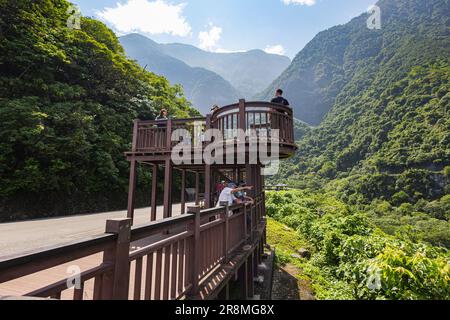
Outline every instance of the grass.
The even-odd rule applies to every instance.
[[[346,300],[351,299],[351,294],[341,281],[337,281],[324,270],[315,266],[308,260],[301,258],[300,259],[292,257],[300,248],[310,249],[314,258],[314,251],[308,241],[299,234],[296,230],[292,229],[268,216],[267,219],[267,241],[270,246],[276,249],[276,267],[282,267],[288,264],[291,264],[300,269],[301,273],[297,274],[295,277],[303,283],[307,283],[317,300]]]
[[[291,256],[292,254],[296,254],[299,249],[304,248],[308,249],[310,247],[307,241],[300,236],[298,232],[273,219],[268,217],[267,226],[267,241],[270,246],[276,249],[276,253],[277,259],[276,263],[279,265],[284,265],[288,263],[295,263],[303,259],[297,259]]]

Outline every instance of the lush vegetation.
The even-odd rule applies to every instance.
[[[386,234],[372,223],[370,215],[346,204],[329,193],[305,191],[288,191],[286,192],[270,192],[267,196],[267,214],[276,221],[269,219],[268,236],[269,243],[276,246],[279,263],[293,263],[301,268],[310,281],[318,299],[450,299],[450,255],[446,249],[435,247],[416,239],[412,239],[408,234],[400,233],[394,236]],[[300,248],[307,248],[313,253],[310,260],[291,255]],[[291,229],[286,230],[277,221],[283,223]]]
[[[358,205],[359,209],[371,213],[372,219],[377,225],[390,234],[406,232],[436,245],[450,247],[449,200],[449,174],[450,118],[448,113],[450,67],[439,64],[426,67],[415,68],[404,80],[397,82],[383,92],[378,99],[370,103],[366,100],[359,102],[370,106],[370,110],[355,119],[349,125],[350,113],[338,114],[335,119],[330,118],[322,126],[307,133],[299,143],[299,152],[282,167],[280,174],[273,179],[287,181],[288,185],[303,188],[334,190],[339,198],[351,205]]]
[[[337,198],[369,214],[372,222],[391,235],[402,233],[437,246],[450,247],[449,205],[450,157],[450,69],[449,65],[450,39],[446,33],[446,1],[398,1],[384,0],[379,2],[384,17],[382,30],[376,31],[365,29],[365,16],[359,17],[346,25],[328,30],[320,34],[327,46],[338,29],[340,37],[346,37],[346,79],[334,96],[332,107],[319,127],[303,132],[298,139],[299,150],[293,158],[283,164],[279,174],[272,179],[274,183],[281,181],[294,187],[333,192]],[[313,42],[302,56],[308,53],[318,55]],[[337,52],[326,50],[320,53],[322,59],[330,59],[329,54]]]
[[[449,65],[450,39],[448,35],[448,1],[434,0],[427,1],[383,0],[378,3],[383,13],[383,25],[381,31],[368,30],[365,26],[367,15],[356,18],[349,23],[320,33],[299,55],[275,84],[299,96],[290,97],[300,118],[315,124],[324,118],[320,125],[313,129],[296,128],[299,149],[295,156],[284,163],[278,175],[270,179],[272,183],[282,182],[302,190],[269,195],[268,209],[273,218],[284,223],[298,232],[298,237],[309,243],[314,255],[310,262],[298,261],[312,280],[319,298],[436,299],[450,299],[449,289],[450,201],[450,69]],[[377,277],[381,280],[381,288],[373,290],[366,285]],[[292,260],[288,254],[283,257]]]
[[[160,108],[167,108],[174,117],[182,117],[197,114],[190,106],[179,87],[172,87],[167,80],[144,70],[136,63],[127,59],[115,35],[103,23],[84,17],[81,22],[81,30],[67,28],[69,2],[65,0],[12,1],[0,0],[0,124],[0,219],[6,219],[14,214],[65,213],[123,207],[128,183],[129,166],[122,153],[130,149],[132,121],[136,118],[153,119]]]

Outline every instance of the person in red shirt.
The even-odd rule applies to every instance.
[[[222,181],[216,185],[215,189],[217,197],[218,197],[223,190],[226,186],[226,182],[224,181]]]

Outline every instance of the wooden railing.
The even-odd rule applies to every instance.
[[[237,138],[238,129],[246,130],[246,135],[250,137],[252,129],[256,134],[256,137],[262,137],[272,138],[274,130],[279,130],[279,138],[281,143],[288,145],[295,145],[293,119],[293,112],[291,108],[282,105],[264,102],[246,102],[242,99],[239,104],[235,104],[224,107],[215,112],[212,117],[211,122],[213,128],[221,130],[224,136],[224,141],[233,138]]]
[[[200,207],[191,207],[185,215],[166,219],[143,226],[131,228],[130,219],[108,220],[106,226],[106,234],[92,239],[18,257],[0,261],[0,288],[3,283],[50,269],[80,259],[87,258],[102,252],[103,256],[97,267],[82,272],[78,277],[80,285],[68,296],[67,278],[54,283],[50,283],[24,295],[45,298],[84,300],[87,281],[94,281],[91,296],[94,300],[127,299],[146,300],[179,299],[197,295],[204,279],[222,265],[227,263],[232,255],[245,243],[250,243],[257,237],[256,230],[264,223],[263,210],[263,195],[259,195],[254,205],[241,205],[230,207],[221,207],[200,211]],[[129,249],[136,246],[134,250]]]
[[[205,130],[206,118],[192,118],[190,119],[180,119],[176,120],[170,119],[167,121],[142,121],[136,120],[134,123],[132,151],[140,153],[165,152],[170,152],[172,148],[177,142],[171,140],[173,132],[178,129],[183,129],[188,131],[193,139],[200,137],[195,137],[195,134]]]
[[[224,140],[228,140],[237,137],[238,128],[244,130],[247,137],[251,135],[252,131],[255,132],[257,137],[266,137],[269,139],[273,137],[274,130],[279,130],[279,135],[280,143],[287,146],[295,147],[293,117],[293,113],[292,108],[276,104],[264,102],[246,102],[243,99],[239,104],[235,104],[223,107],[214,113],[205,118],[179,119],[175,120],[171,119],[167,121],[142,121],[136,120],[134,124],[133,144],[132,153],[168,153],[180,141],[171,141],[172,133],[178,129],[184,129],[189,132],[193,140],[197,141],[202,139],[199,135],[203,132],[211,128],[221,130]],[[197,144],[192,142],[193,146]]]

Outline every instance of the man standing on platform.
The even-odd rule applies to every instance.
[[[283,97],[283,91],[282,89],[278,89],[276,92],[275,97],[271,100],[271,104],[272,103],[280,104],[285,106],[289,106],[289,101],[284,98]]]

